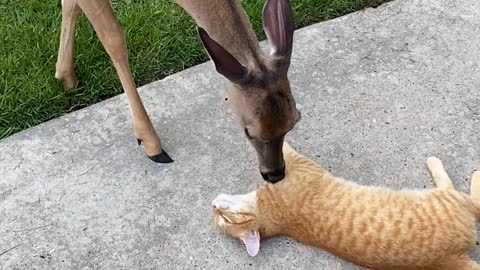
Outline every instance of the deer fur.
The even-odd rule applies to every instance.
[[[198,26],[199,35],[218,72],[229,80],[227,91],[231,105],[247,137],[256,150],[261,174],[266,181],[275,182],[281,180],[284,176],[285,167],[282,151],[284,137],[294,126],[300,117],[291,91],[287,74],[291,58],[294,28],[291,8],[288,0],[267,0],[263,11],[264,27],[271,49],[268,55],[263,52],[243,8],[237,0],[177,0],[176,3],[180,6],[194,19]],[[135,86],[129,66],[127,48],[123,31],[117,20],[109,0],[62,0],[62,24],[59,51],[55,77],[63,83],[64,88],[69,89],[76,86],[76,77],[73,69],[74,55],[73,49],[75,24],[81,10],[91,23],[113,63],[125,92],[131,109],[134,133],[139,142],[143,142],[146,154],[155,162],[165,163],[174,161],[162,149],[160,139],[151,122]]]

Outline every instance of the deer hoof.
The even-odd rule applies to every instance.
[[[147,155],[148,158],[158,163],[172,163],[173,161],[173,160],[168,154],[165,150],[162,149],[162,151],[160,154],[152,156]],[[138,139],[137,140],[138,145],[142,145],[142,140]]]
[[[60,81],[64,90],[70,90],[76,87],[77,81],[75,73],[62,73],[58,72],[55,74],[55,78]]]
[[[152,156],[149,156],[147,155],[151,160],[157,163],[171,163],[175,161],[169,156],[167,152],[165,152],[162,148],[162,152],[160,154]],[[137,142],[139,146],[142,144],[142,140],[141,139],[137,139]]]
[[[152,156],[148,156],[151,160],[157,163],[171,163],[175,161],[168,155],[168,153],[163,150],[162,151],[160,154]]]

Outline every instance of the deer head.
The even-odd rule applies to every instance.
[[[263,11],[263,26],[269,42],[270,52],[268,56],[261,50],[255,37],[250,35],[254,32],[248,22],[249,31],[243,31],[243,36],[236,42],[243,42],[243,45],[230,45],[230,49],[234,51],[238,58],[242,58],[243,64],[220,44],[223,40],[215,41],[203,28],[199,28],[199,34],[204,45],[218,72],[227,78],[230,82],[227,91],[231,105],[247,138],[256,150],[261,174],[264,180],[274,183],[280,181],[285,176],[285,165],[283,157],[282,148],[285,135],[292,129],[300,118],[300,113],[296,108],[296,104],[291,92],[290,85],[287,74],[291,59],[294,28],[291,8],[288,0],[268,0]],[[217,40],[221,38],[229,35],[217,35]],[[251,45],[253,39],[256,45]]]

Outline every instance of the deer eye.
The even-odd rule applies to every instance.
[[[253,138],[249,133],[247,128],[244,128],[244,130],[246,137],[250,140],[254,139]]]

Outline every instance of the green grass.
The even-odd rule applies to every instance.
[[[65,92],[54,78],[61,19],[61,9],[60,0],[0,0],[0,139],[27,128],[74,110],[87,106],[118,94],[122,91],[118,78],[102,46],[85,17],[81,16],[77,25],[75,52],[76,56],[75,69],[79,83],[75,90]],[[130,65],[137,85],[140,86],[196,64],[208,60],[198,39],[193,22],[179,7],[167,0],[114,0],[113,5],[126,34],[129,50]],[[370,6],[376,6],[388,0],[292,0],[295,18],[296,28],[332,18]],[[261,10],[265,0],[242,0],[260,39],[264,38],[261,26]]]

